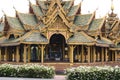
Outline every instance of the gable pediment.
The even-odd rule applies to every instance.
[[[50,30],[67,30],[68,28],[59,16],[57,16],[53,24],[52,24],[47,28]]]

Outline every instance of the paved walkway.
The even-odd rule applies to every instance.
[[[4,77],[0,77],[0,80],[66,80],[65,77],[66,76],[61,75],[57,75],[53,78],[55,79],[45,79],[33,78],[16,78]]]
[[[54,80],[66,80],[64,75],[56,75],[54,78]]]

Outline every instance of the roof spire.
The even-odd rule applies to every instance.
[[[35,14],[34,13],[32,8],[32,4],[30,0],[28,0],[29,4],[29,13]],[[39,0],[35,0],[37,1],[38,1]],[[37,3],[39,2],[35,2]]]
[[[111,10],[113,13],[114,7],[113,0],[111,0]]]
[[[13,8],[16,12],[17,11],[14,5],[13,4]]]
[[[28,0],[29,4],[30,5],[31,5],[31,1],[29,0]]]
[[[15,11],[15,15],[17,18],[17,11],[14,5],[13,4],[13,8]]]
[[[4,15],[5,17],[6,15],[6,14],[3,9],[2,11]]]
[[[2,10],[3,14],[3,20],[1,21],[5,22],[6,20],[6,16],[7,16],[5,12],[3,11],[5,10]]]

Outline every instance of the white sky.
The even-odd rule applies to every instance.
[[[111,0],[83,0],[82,5],[82,14],[92,13],[93,12],[98,8],[98,10],[96,12],[96,17],[103,17],[109,12],[110,14],[111,10]],[[13,5],[17,10],[17,11],[25,13],[27,13],[29,9],[28,9],[29,7],[28,0],[0,0],[0,18],[3,14],[2,10],[9,16],[14,16],[15,14],[15,10],[13,9]],[[118,14],[119,17],[120,15],[120,0],[113,0],[114,8],[114,12]],[[81,2],[81,0],[75,0],[75,4],[77,4]],[[35,0],[29,0],[33,3],[35,3]]]

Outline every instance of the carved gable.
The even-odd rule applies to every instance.
[[[67,28],[68,28],[59,16],[57,16],[54,22],[53,21],[53,25],[52,23],[48,28],[50,30],[67,30]]]

